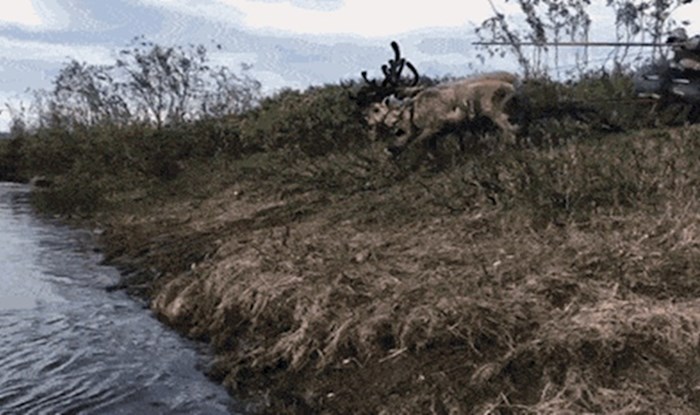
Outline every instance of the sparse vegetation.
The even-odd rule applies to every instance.
[[[368,142],[359,107],[343,87],[331,84],[302,91],[288,90],[223,115],[114,122],[92,117],[14,129],[12,140],[0,141],[0,171],[5,179],[51,176],[54,185],[37,193],[37,204],[47,211],[83,218],[83,224],[102,227],[106,258],[126,271],[124,289],[151,299],[154,312],[187,335],[213,343],[217,360],[209,371],[260,413],[464,413],[468,414],[657,413],[700,413],[697,345],[700,338],[700,198],[700,129],[648,118],[648,104],[614,105],[609,98],[631,98],[629,76],[622,72],[587,75],[577,82],[559,83],[544,78],[524,85],[531,120],[528,146],[495,146],[488,136],[461,154],[449,139],[441,141],[434,160],[416,163],[390,162],[381,152],[385,144]]]
[[[479,55],[483,61],[488,56],[504,56],[509,54],[516,59],[522,70],[529,77],[537,77],[545,75],[558,68],[561,49],[557,44],[569,41],[583,43],[588,42],[593,21],[588,9],[593,5],[599,7],[603,5],[587,0],[569,0],[565,1],[553,0],[514,0],[521,12],[508,15],[500,12],[492,2],[493,16],[485,20],[475,31],[479,38],[486,41],[500,43],[500,45],[488,45],[483,48],[484,54]],[[605,5],[614,17],[616,38],[620,45],[612,50],[607,62],[612,68],[629,67],[630,61],[639,62],[650,58],[654,59],[665,56],[669,49],[661,47],[669,31],[680,24],[687,25],[691,22],[686,20],[679,22],[670,17],[675,10],[694,0],[606,0]],[[571,76],[584,74],[588,65],[588,48],[575,55],[579,64],[566,71]],[[647,54],[630,53],[631,43],[642,41],[657,44]],[[526,42],[531,44],[529,48],[522,45]]]

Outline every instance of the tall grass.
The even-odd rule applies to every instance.
[[[662,413],[670,404],[680,412],[697,410],[698,401],[683,401],[693,376],[680,368],[693,364],[700,323],[695,314],[700,286],[694,277],[700,269],[697,214],[700,171],[695,161],[700,154],[699,130],[672,129],[612,135],[596,140],[572,142],[548,149],[506,149],[467,156],[458,164],[441,170],[404,172],[392,164],[363,164],[358,156],[301,159],[293,168],[275,174],[274,164],[262,168],[266,180],[254,182],[276,203],[247,216],[250,200],[223,199],[232,229],[206,268],[172,280],[153,303],[161,315],[193,336],[210,339],[221,353],[216,370],[229,386],[240,391],[261,378],[287,393],[272,408],[298,414],[305,406],[294,406],[283,398],[291,395],[313,408],[390,413],[427,412],[438,405],[458,413],[577,413],[581,412]],[[361,393],[329,402],[327,396],[347,390]],[[295,188],[280,200],[273,196],[283,189]],[[393,395],[397,387],[411,393]]]

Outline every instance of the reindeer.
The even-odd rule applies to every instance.
[[[504,110],[506,105],[515,96],[516,90],[512,76],[468,78],[424,89],[413,97],[402,100],[392,96],[386,98],[382,102],[372,106],[366,119],[367,123],[381,123],[398,136],[386,150],[394,157],[412,142],[427,143],[430,149],[434,150],[438,133],[449,127],[454,127],[465,122],[473,122],[480,116],[486,117],[499,127],[509,142],[514,143],[517,128],[511,124]],[[460,139],[460,148],[464,151],[464,144]]]
[[[412,101],[398,98],[395,94],[388,95],[380,102],[375,102],[369,105],[364,114],[365,121],[370,128],[375,128],[382,124],[388,127],[394,127],[395,114]],[[520,81],[517,75],[508,72],[498,71],[471,76],[454,82],[439,84],[433,87],[439,90],[452,88],[458,83],[462,83],[479,82],[487,80],[494,80],[506,82],[514,85]],[[424,86],[417,86],[400,89],[404,98],[412,98],[427,88]],[[390,112],[394,114],[392,118]]]
[[[496,72],[477,75],[451,82],[430,86],[418,86],[418,73],[413,65],[401,57],[397,42],[391,42],[395,57],[382,67],[384,78],[380,85],[376,80],[368,79],[366,70],[361,74],[366,83],[365,98],[370,97],[374,98],[383,97],[382,101],[369,104],[364,112],[364,119],[370,129],[369,136],[374,141],[381,130],[392,133],[396,136],[395,140],[386,150],[395,155],[413,141],[426,142],[434,149],[437,134],[448,126],[454,126],[463,122],[472,122],[481,115],[492,120],[503,132],[510,141],[514,141],[516,129],[509,121],[504,111],[505,106],[515,94],[518,76],[507,72]],[[414,76],[408,84],[400,77],[404,66],[409,68]]]

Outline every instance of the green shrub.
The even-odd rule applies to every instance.
[[[297,148],[309,155],[320,155],[339,150],[346,150],[355,145],[363,142],[366,136],[359,108],[350,98],[346,89],[340,86],[331,85],[322,87],[313,87],[304,92],[285,90],[270,98],[263,100],[260,107],[249,114],[244,120],[243,141],[247,147],[268,150],[283,148]]]
[[[33,175],[37,174],[46,175],[57,175],[65,173],[71,169],[77,160],[86,156],[85,152],[86,148],[83,134],[77,131],[73,132],[64,129],[56,128],[47,128],[37,130],[35,134],[27,138],[23,147],[22,156],[22,168],[28,171]]]
[[[103,186],[99,180],[87,172],[74,172],[74,173],[63,176],[49,187],[35,192],[33,194],[34,205],[41,211],[55,214],[86,217],[92,215],[103,205],[105,194]]]
[[[530,79],[525,82],[520,93],[520,108],[513,108],[514,112],[524,112],[520,117],[531,121],[527,131],[530,141],[536,144],[561,144],[572,139],[601,137],[612,132],[635,130],[643,128],[682,125],[685,121],[691,106],[677,102],[659,102],[647,99],[641,99],[636,96],[631,72],[620,69],[611,72],[603,71],[593,71],[585,74],[575,81],[558,82],[545,78]]]
[[[13,139],[0,139],[0,181],[18,181],[27,180],[22,175],[20,166],[22,155],[22,148],[24,144],[24,140],[21,136]]]

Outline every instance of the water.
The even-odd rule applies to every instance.
[[[100,256],[90,249],[91,235],[35,216],[28,203],[28,187],[0,182],[0,414],[232,414],[236,408],[223,388],[209,381],[198,369],[205,358],[194,343],[187,341],[160,324],[147,310],[121,292],[107,292],[105,288],[117,282],[120,276],[114,268],[99,265]]]

